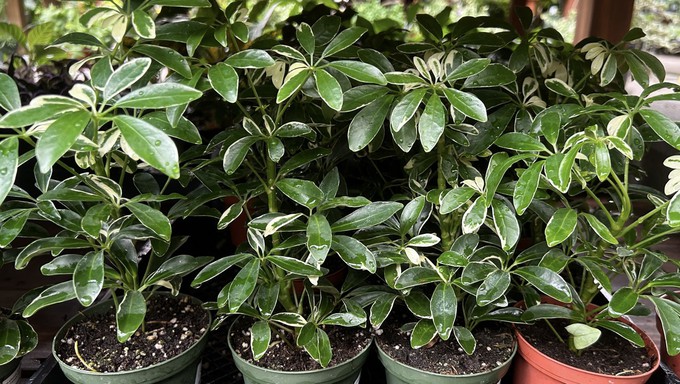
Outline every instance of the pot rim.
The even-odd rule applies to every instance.
[[[227,341],[232,357],[249,366],[265,372],[295,376],[293,375],[302,375],[323,372],[327,372],[332,369],[341,368],[351,363],[369,351],[374,342],[373,341],[373,336],[370,337],[370,341],[366,347],[355,356],[337,365],[330,367],[305,371],[283,371],[266,368],[255,365],[249,362],[239,355],[235,353],[235,351],[232,345],[231,336],[231,332],[234,325],[242,316],[238,316],[229,326]]]
[[[90,310],[101,307],[112,305],[112,300],[109,299],[86,308],[72,317],[63,325],[59,329],[52,340],[52,355],[59,364],[61,366],[78,373],[93,376],[109,377],[127,375],[138,372],[142,372],[157,368],[161,366],[172,362],[182,357],[188,352],[196,348],[207,336],[211,332],[210,327],[212,323],[212,315],[210,311],[202,307],[202,302],[198,299],[190,295],[182,293],[176,296],[172,296],[169,292],[156,292],[155,295],[160,295],[176,297],[189,297],[193,302],[198,304],[208,314],[208,322],[206,330],[200,338],[191,346],[183,352],[171,358],[155,364],[142,368],[116,372],[95,372],[74,367],[63,361],[56,353],[56,345],[58,337],[61,338],[65,332],[65,329],[73,325],[79,319],[85,316],[84,314]]]
[[[511,356],[505,361],[502,364],[495,367],[489,371],[477,373],[470,374],[456,375],[451,375],[436,373],[419,369],[403,363],[393,358],[383,350],[380,346],[378,342],[375,342],[376,347],[382,356],[386,356],[390,360],[399,365],[415,371],[436,377],[447,378],[471,378],[484,376],[496,371],[500,370],[512,362],[518,350],[518,342],[516,337],[513,344],[513,350]]]

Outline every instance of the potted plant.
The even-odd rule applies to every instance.
[[[152,40],[158,31],[149,11],[155,4],[145,3],[136,8],[121,8],[112,3],[110,7],[95,8],[83,17],[83,21],[113,23],[114,47],[108,47],[93,36],[83,33],[74,33],[62,37],[53,44],[70,43],[93,46],[98,51],[70,68],[75,71],[90,62],[89,81],[73,85],[67,95],[41,95],[22,107],[16,85],[7,75],[0,75],[1,107],[6,113],[0,118],[2,159],[0,198],[3,218],[2,248],[18,270],[44,254],[51,253],[53,260],[43,260],[42,274],[70,276],[69,280],[46,287],[32,297],[21,313],[25,318],[52,304],[76,299],[83,307],[91,307],[102,293],[110,292],[110,300],[94,306],[67,323],[54,340],[53,351],[67,377],[76,382],[122,382],[137,374],[146,382],[157,382],[180,372],[196,361],[204,344],[211,316],[195,299],[184,296],[177,297],[182,277],[208,263],[212,258],[173,254],[184,241],[172,236],[172,225],[166,214],[163,202],[185,198],[177,193],[170,193],[171,181],[181,177],[179,150],[171,137],[195,144],[201,140],[196,127],[182,116],[187,105],[203,93],[181,82],[191,83],[193,75],[185,56]],[[128,359],[114,361],[99,349],[105,339],[116,340],[111,347]],[[14,183],[18,171],[34,173],[35,187]],[[98,323],[106,324],[95,337],[89,334]],[[170,289],[172,296],[156,292],[160,288]]]
[[[18,384],[21,377],[21,358],[36,347],[38,340],[38,336],[34,329],[26,320],[21,317],[22,305],[28,304],[23,300],[18,300],[11,309],[5,308],[0,309],[0,338],[3,342],[0,364],[0,379],[3,383],[12,384]]]

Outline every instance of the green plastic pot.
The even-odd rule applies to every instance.
[[[361,352],[353,358],[338,365],[328,368],[309,371],[295,371],[291,372],[271,370],[254,365],[248,362],[236,353],[231,342],[231,338],[228,338],[228,344],[235,364],[243,376],[245,384],[351,384],[358,383],[359,376],[362,368],[369,354],[371,343]],[[234,324],[233,322],[228,333],[230,334]]]
[[[158,364],[136,370],[108,373],[95,372],[78,369],[67,364],[58,357],[56,351],[56,343],[63,338],[67,331],[72,325],[88,316],[104,313],[113,309],[113,301],[109,300],[86,309],[65,323],[58,331],[52,343],[52,353],[65,376],[72,382],[78,384],[150,384],[154,383],[173,384],[195,384],[201,356],[207,342],[206,331],[194,345],[179,355]],[[178,297],[189,297],[192,302],[199,305],[203,304],[197,299],[186,295],[179,295]],[[210,311],[205,311],[208,315],[209,325],[211,321]],[[163,293],[156,294],[167,295]]]
[[[376,341],[379,358],[385,368],[386,380],[387,384],[485,384],[498,383],[501,379],[508,371],[512,361],[517,351],[517,343],[514,344],[513,350],[509,359],[499,366],[488,372],[465,375],[446,375],[429,372],[414,368],[400,362],[394,359],[384,352]]]
[[[21,359],[19,358],[11,361],[6,364],[0,365],[0,383],[5,384],[18,384],[21,377],[21,369],[20,365]]]

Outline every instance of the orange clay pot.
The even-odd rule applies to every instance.
[[[633,327],[642,337],[648,354],[654,358],[655,362],[649,371],[643,374],[628,376],[614,376],[591,372],[570,366],[553,359],[541,352],[524,339],[520,332],[515,328],[516,337],[518,342],[518,353],[514,361],[514,369],[513,382],[527,384],[633,384],[642,384],[647,382],[659,365],[659,350],[652,340],[639,328],[624,318],[620,318],[619,320]],[[543,302],[559,305],[563,304],[546,297]],[[523,306],[523,302],[519,302],[518,306]],[[593,304],[591,309],[596,308]]]

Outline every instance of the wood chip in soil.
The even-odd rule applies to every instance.
[[[515,341],[512,331],[509,327],[501,324],[482,324],[472,332],[477,342],[475,352],[469,356],[460,346],[453,335],[448,341],[439,340],[432,345],[416,349],[410,348],[410,332],[401,331],[400,327],[411,319],[404,316],[398,316],[399,322],[393,315],[383,325],[376,338],[376,342],[385,353],[397,361],[417,369],[443,375],[466,375],[487,372],[503,364],[512,356]]]
[[[116,322],[114,309],[104,314],[89,316],[85,321],[75,324],[57,344],[57,355],[61,360],[74,367],[84,370],[94,370],[98,372],[120,372],[138,369],[160,363],[178,355],[191,347],[209,329],[209,318],[206,312],[198,305],[193,304],[187,297],[177,298],[165,295],[154,295],[147,303],[147,313],[144,327],[140,329],[124,343],[118,342],[116,335]],[[75,352],[76,341],[80,356],[90,367],[85,366]]]
[[[648,355],[645,348],[639,348],[617,335],[602,328],[602,335],[596,343],[582,351],[580,356],[569,350],[568,346],[557,339],[544,320],[531,325],[519,325],[518,328],[524,338],[533,346],[546,355],[565,364],[588,371],[602,374],[623,376],[636,375],[649,371],[655,362],[655,358]],[[566,320],[557,319],[550,322],[564,340],[568,340],[568,334],[564,327],[569,324]]]
[[[250,347],[250,328],[253,322],[247,320],[236,322],[230,333],[232,345],[238,355],[250,363],[265,368],[280,371],[309,371],[323,368],[310,357],[303,348],[290,347],[296,343],[290,334],[286,334],[289,343],[283,342],[280,334],[273,332],[269,350],[258,361],[254,361]],[[348,328],[336,326],[325,326],[321,329],[327,332],[332,349],[332,358],[328,367],[336,366],[356,356],[370,344],[372,335],[369,330],[358,328]]]

